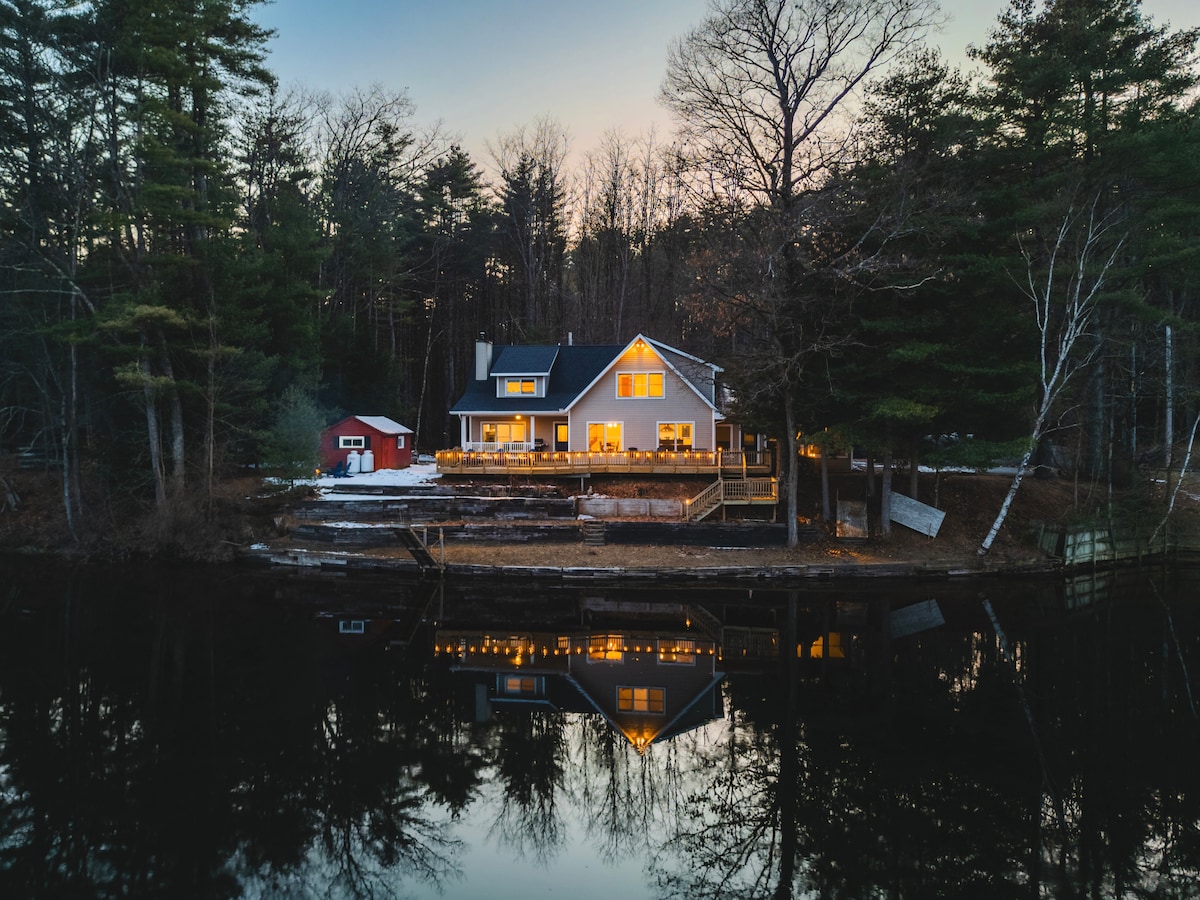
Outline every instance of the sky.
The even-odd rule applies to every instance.
[[[278,0],[255,9],[255,20],[278,33],[269,43],[268,65],[284,85],[341,93],[378,83],[392,90],[404,89],[416,107],[416,124],[429,125],[439,120],[481,167],[490,168],[489,148],[500,135],[548,116],[567,128],[574,158],[597,147],[607,131],[618,130],[632,138],[655,129],[662,140],[670,136],[671,118],[656,101],[670,43],[706,18],[707,0]],[[984,43],[1006,0],[960,0],[942,5],[951,20],[935,39],[950,61],[966,67],[965,46]],[[1143,0],[1142,10],[1160,24],[1168,22],[1176,29],[1200,24],[1200,7],[1192,0]]]

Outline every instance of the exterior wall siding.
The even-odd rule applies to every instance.
[[[658,448],[658,422],[694,422],[693,446],[698,449],[715,449],[714,411],[666,365],[652,349],[648,348],[640,351],[632,347],[590,390],[571,410],[570,425],[570,446],[576,450],[588,450],[588,424],[592,422],[622,422],[622,449],[636,447],[642,450],[652,450]],[[664,398],[617,398],[617,376],[622,373],[664,372]]]
[[[397,448],[397,435],[384,433],[357,420],[349,419],[335,424],[324,431],[321,440],[321,465],[327,469],[347,460],[351,450],[337,447],[338,438],[358,436],[365,438],[365,445],[362,449],[372,450],[375,468],[403,468],[411,465],[412,434],[403,434],[405,448]]]

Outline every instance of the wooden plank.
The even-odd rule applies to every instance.
[[[908,606],[894,611],[890,614],[890,633],[892,638],[900,638],[944,625],[944,618],[937,601],[932,599],[927,601]]]
[[[893,493],[891,497],[891,520],[901,525],[931,537],[936,537],[944,519],[945,512],[898,493]]]

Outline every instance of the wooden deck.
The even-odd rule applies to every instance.
[[[479,451],[443,450],[436,453],[437,471],[442,474],[475,476],[496,475],[569,476],[600,474],[660,475],[766,476],[772,474],[772,460],[770,451],[751,452],[733,451],[683,450],[598,452],[582,451]]]

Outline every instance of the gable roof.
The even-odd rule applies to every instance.
[[[610,361],[575,398],[570,405],[574,403],[617,364],[621,357],[640,341],[648,344],[663,363],[712,410],[719,412],[711,396],[705,393],[697,382],[702,378],[701,373],[704,369],[708,369],[707,381],[711,384],[715,378],[716,372],[723,371],[720,367],[703,361],[695,357],[650,339],[640,333],[615,353]],[[686,364],[679,365],[685,361],[690,361]]]
[[[351,415],[329,427],[334,427],[350,420],[356,420],[381,433],[393,435],[414,433],[411,429],[387,417],[381,416],[365,416]]]
[[[506,345],[499,348],[486,380],[470,380],[462,397],[448,410],[451,415],[547,413],[568,411],[585,394],[640,340],[647,344],[670,370],[709,407],[719,412],[714,402],[712,383],[722,368],[639,334],[626,344],[568,345]],[[495,376],[547,375],[546,396],[532,397],[527,395],[497,396]]]

